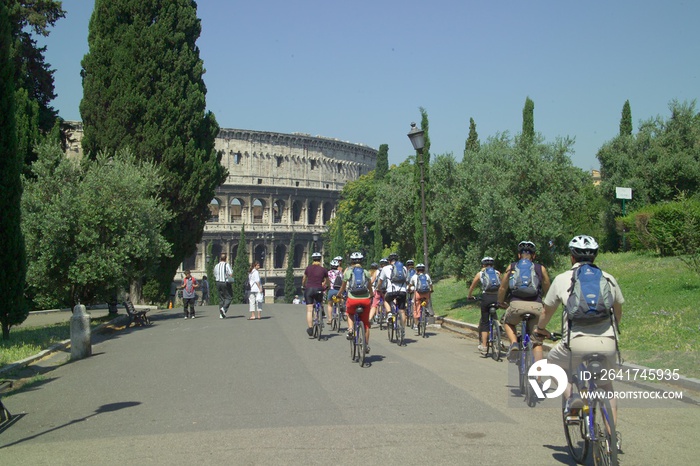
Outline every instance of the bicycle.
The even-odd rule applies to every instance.
[[[378,324],[380,328],[380,331],[384,329],[384,324],[386,321],[386,313],[384,308],[383,303],[384,302],[383,297],[380,296],[378,305],[377,310],[374,317],[374,322]]]
[[[489,305],[489,316],[487,344],[486,353],[486,357],[488,357],[490,351],[491,358],[495,361],[500,361],[501,357],[502,339],[502,332],[497,313],[499,307],[497,301]]]
[[[522,315],[520,334],[518,338],[520,353],[518,362],[519,374],[519,386],[521,395],[525,395],[525,401],[529,407],[535,407],[537,398],[533,388],[528,382],[528,372],[534,361],[533,344],[529,336],[527,322],[535,315],[528,313]]]
[[[367,348],[365,329],[364,325],[360,318],[361,313],[365,311],[363,306],[358,306],[355,312],[353,322],[353,335],[350,341],[350,348],[352,361],[360,363],[360,367],[364,367]]]
[[[412,328],[414,324],[413,310],[414,306],[414,302],[413,298],[407,298],[406,321],[406,325],[408,328]],[[413,294],[411,293],[407,293],[411,295]]]
[[[340,333],[341,331],[341,323],[342,319],[341,314],[341,307],[340,303],[341,299],[338,295],[334,295],[331,299],[333,303],[332,309],[331,320],[331,329],[336,331]]]
[[[312,319],[313,325],[313,331],[312,336],[320,341],[321,340],[323,325],[324,327],[323,308],[323,304],[315,301],[313,309]],[[322,295],[322,290],[317,293]]]
[[[423,338],[427,338],[426,330],[429,317],[427,310],[427,301],[421,299],[420,306],[420,311],[417,324],[418,330],[418,335],[422,336]]]
[[[403,322],[402,323],[400,312],[395,303],[390,303],[391,312],[387,318],[387,328],[389,340],[391,343],[396,342],[398,346],[403,346],[405,337],[405,330]]]
[[[572,375],[572,391],[571,396],[579,396],[583,401],[583,407],[571,413],[566,413],[566,400],[562,399],[562,416],[567,446],[572,457],[578,464],[583,464],[592,445],[592,452],[595,465],[618,466],[618,434],[615,429],[615,424],[611,404],[604,391],[598,388],[594,382],[598,379],[605,366],[605,355],[593,353],[586,356],[580,365],[576,374]],[[584,392],[597,395],[586,397],[580,396]],[[591,375],[588,381],[583,380],[583,374]]]

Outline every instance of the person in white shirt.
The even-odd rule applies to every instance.
[[[220,256],[220,261],[214,268],[214,277],[217,289],[220,299],[220,318],[224,319],[232,300],[232,293],[231,284],[229,283],[229,279],[233,274],[231,266],[226,262],[227,256],[224,252]]]
[[[405,314],[407,293],[406,286],[406,281],[395,283],[391,281],[393,271],[399,261],[399,257],[397,253],[393,253],[388,256],[389,264],[382,268],[377,285],[378,289],[382,289],[383,284],[386,283],[386,292],[384,298],[384,306],[388,316],[391,312],[391,308],[390,304],[395,301],[396,305],[400,312],[401,321],[403,326],[405,326],[406,320],[406,312]],[[402,264],[403,270],[403,276],[407,277],[408,271]]]
[[[258,270],[260,266],[259,262],[254,262],[248,274],[248,280],[250,287],[250,291],[248,297],[250,314],[249,320],[256,320],[255,314],[257,310],[257,319],[261,319],[261,314],[263,298],[263,291]]]

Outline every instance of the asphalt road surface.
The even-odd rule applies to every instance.
[[[70,353],[63,352],[42,364],[53,365],[33,387],[2,399],[13,414],[20,414],[14,423],[0,432],[0,461],[1,465],[120,464],[371,464],[394,465],[431,464],[507,464],[530,465],[574,464],[567,453],[560,417],[560,400],[550,400],[528,409],[514,386],[512,365],[480,357],[474,340],[431,327],[427,339],[419,339],[409,330],[405,348],[389,343],[385,332],[372,328],[370,366],[363,368],[352,362],[344,334],[330,333],[323,342],[306,337],[304,307],[300,305],[266,305],[261,321],[248,321],[247,306],[232,306],[227,319],[220,319],[215,307],[197,308],[197,319],[183,319],[180,310],[151,311],[154,326],[117,331],[93,346],[92,358],[56,365]],[[660,464],[695,465],[700,457],[700,406],[688,399],[680,401],[621,403],[619,427],[623,437],[622,465]]]

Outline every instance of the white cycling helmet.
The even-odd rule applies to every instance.
[[[533,254],[536,252],[536,246],[533,242],[529,241],[523,241],[518,244],[518,251],[519,253],[526,252]]]
[[[418,263],[415,268],[418,272],[426,270],[425,269],[425,265],[421,263]]]
[[[592,261],[597,256],[599,245],[593,237],[585,235],[577,235],[569,242],[569,247],[571,254],[577,261],[586,260]]]
[[[333,259],[330,263],[331,267],[337,267],[339,266],[339,262],[335,259]]]
[[[363,254],[360,252],[353,252],[350,256],[351,262],[356,263],[357,263],[361,262],[364,258]]]
[[[332,259],[339,262],[342,262],[343,258],[342,256],[337,256]]]
[[[311,254],[313,255],[311,256],[314,261],[320,261],[322,257],[322,254],[319,252],[315,252]]]
[[[492,265],[494,264],[494,260],[492,257],[486,256],[481,260],[481,264],[484,265]]]

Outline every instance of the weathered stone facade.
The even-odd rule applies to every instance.
[[[326,230],[326,225],[335,215],[340,193],[344,185],[375,168],[377,151],[364,145],[345,142],[335,139],[296,133],[292,134],[233,129],[221,129],[214,146],[222,155],[222,163],[229,171],[227,181],[218,189],[210,207],[211,216],[205,227],[203,237],[194,255],[184,260],[179,272],[188,267],[198,279],[205,273],[206,249],[211,242],[213,257],[226,252],[232,265],[236,256],[241,228],[245,225],[246,245],[250,262],[257,259],[261,264],[260,272],[263,280],[277,284],[277,294],[282,293],[292,233],[295,233],[294,258],[294,270],[298,285],[315,246],[322,251],[324,247],[320,237]],[[73,129],[68,154],[79,155],[81,151],[82,127],[81,122],[67,122]]]
[[[326,224],[334,217],[340,193],[344,185],[375,168],[377,151],[367,146],[303,134],[290,134],[232,129],[221,129],[214,146],[222,153],[222,164],[229,170],[228,180],[219,187],[210,207],[212,216],[206,225],[202,241],[198,246],[196,254],[183,262],[183,267],[192,269],[197,276],[203,273],[206,247],[211,243],[214,258],[222,251],[227,253],[231,264],[236,257],[241,228],[245,225],[246,245],[251,264],[255,259],[262,264],[260,271],[263,280],[277,284],[277,294],[282,293],[292,233],[295,233],[294,264],[295,277],[299,283],[314,247],[314,237],[319,251],[324,249],[320,236],[326,231]]]

